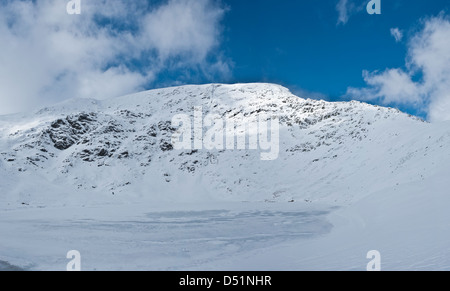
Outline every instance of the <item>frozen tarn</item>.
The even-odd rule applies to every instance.
[[[320,211],[306,206],[281,209],[276,205],[263,205],[259,208],[237,204],[217,209],[197,209],[158,211],[147,212],[150,207],[137,206],[105,207],[94,209],[79,209],[73,211],[69,209],[54,210],[40,209],[30,210],[24,219],[24,211],[9,211],[0,223],[0,254],[25,260],[36,270],[64,270],[68,261],[65,256],[68,251],[73,249],[81,252],[82,270],[193,270],[225,258],[238,257],[243,254],[260,249],[262,253],[265,248],[295,240],[310,239],[327,233],[333,228],[326,218],[329,210]],[[268,261],[262,268],[271,268]]]

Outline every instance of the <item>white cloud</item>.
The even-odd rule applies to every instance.
[[[188,54],[196,61],[200,61],[204,59],[212,48],[217,45],[218,27],[218,22],[222,17],[224,11],[219,9],[212,9],[211,4],[206,0],[185,0],[177,1],[171,0],[168,5],[161,7],[150,14],[146,15],[143,21],[143,39],[147,45],[156,49],[162,59],[181,54]]]
[[[408,74],[399,69],[389,69],[380,73],[376,72],[370,73],[367,71],[362,72],[365,82],[371,87],[369,88],[361,89],[349,88],[347,93],[356,99],[368,101],[371,100],[376,99],[384,105],[395,104],[410,104],[421,105],[421,99],[418,93],[418,89],[417,84],[413,82]]]
[[[108,0],[82,1],[82,15],[67,15],[66,10],[67,1],[58,0],[22,1],[5,0],[0,2],[0,103],[0,115],[28,109],[69,98],[78,97],[107,98],[140,90],[152,83],[160,73],[172,70],[178,70],[182,79],[185,71],[194,72],[207,78],[211,76],[225,76],[230,73],[229,63],[221,54],[218,49],[220,42],[220,22],[225,12],[223,8],[213,0],[170,0],[151,8],[146,0],[129,1],[123,0]],[[142,67],[136,68],[130,64],[139,62]]]
[[[423,29],[410,39],[408,43],[408,56],[406,62],[406,70],[400,69],[388,69],[383,72],[364,73],[364,78],[369,87],[366,88],[348,88],[347,93],[347,97],[365,100],[377,100],[387,105],[396,105],[403,104],[411,106],[427,114],[430,121],[437,121],[450,120],[450,22],[448,18],[441,15],[441,16],[428,19],[424,21]],[[414,81],[417,77],[421,80]]]
[[[340,24],[345,25],[349,20],[349,19],[352,15],[361,11],[366,7],[367,3],[362,0],[339,0],[336,6],[336,9],[338,13],[338,19],[337,24],[339,25]]]
[[[391,35],[394,37],[396,42],[400,42],[403,38],[403,32],[398,28],[391,28],[390,31]]]
[[[337,10],[339,15],[338,18],[338,24],[345,24],[348,22],[349,14],[348,4],[348,0],[339,0],[339,1],[336,6],[336,10]]]
[[[134,88],[137,90],[143,89],[142,85],[147,80],[152,78],[135,72],[131,72],[125,67],[121,66],[111,68],[105,71],[90,71],[89,73],[82,75],[79,81],[80,86],[77,91],[79,96],[94,96],[95,98],[102,99],[114,96],[121,96],[129,93],[129,88]]]

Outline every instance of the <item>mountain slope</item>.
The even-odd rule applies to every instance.
[[[446,127],[429,124],[395,110],[356,102],[333,103],[299,98],[281,86],[266,84],[217,85],[189,86],[154,90],[103,101],[81,99],[73,100],[41,110],[30,116],[5,116],[0,119],[0,155],[1,167],[8,172],[7,201],[13,204],[45,205],[49,203],[75,202],[69,193],[77,192],[82,204],[110,199],[147,199],[177,201],[201,201],[206,199],[240,201],[275,201],[328,202],[338,204],[350,203],[373,192],[426,178],[436,170],[436,163],[445,164],[450,157],[441,153],[450,153],[448,143],[449,132]],[[203,115],[214,114],[237,123],[263,115],[280,119],[280,145],[278,159],[271,161],[262,161],[260,150],[174,150],[170,140],[176,130],[170,122],[176,114],[186,114],[193,119],[194,107],[200,107]],[[43,189],[50,195],[43,195]]]
[[[450,166],[450,123],[431,124],[395,110],[356,102],[333,103],[299,98],[280,86],[268,84],[215,85],[187,86],[149,91],[104,101],[81,99],[68,101],[29,115],[0,116],[0,269],[64,270],[68,262],[65,255],[70,250],[80,250],[83,270],[366,270],[368,250],[378,250],[381,254],[382,270],[450,270],[449,180]],[[195,126],[200,107],[206,124],[208,113],[237,126],[256,118],[280,120],[278,159],[262,160],[264,149],[250,150],[251,139],[246,139],[245,150],[175,149],[172,139],[182,128],[171,120],[183,113]],[[205,127],[202,133],[219,135],[222,129]]]

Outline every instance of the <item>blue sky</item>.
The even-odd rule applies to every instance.
[[[148,89],[187,84],[252,82],[268,82],[284,85],[301,97],[320,98],[333,101],[354,99],[385,106],[391,106],[432,121],[450,120],[450,0],[421,1],[417,0],[381,0],[381,15],[369,15],[366,11],[367,0],[276,0],[135,0],[81,0],[81,15],[69,15],[66,10],[67,0],[5,0],[0,2],[0,98],[2,105],[0,115],[43,106],[70,98],[109,98]]]
[[[265,81],[282,83],[293,88],[297,87],[326,94],[334,100],[343,95],[349,85],[363,86],[362,72],[364,69],[372,71],[389,67],[399,67],[404,65],[406,49],[404,43],[396,43],[389,30],[393,27],[399,27],[407,32],[418,26],[418,20],[427,15],[436,15],[449,5],[450,1],[396,1],[388,0],[382,1],[382,15],[370,15],[364,10],[351,17],[346,24],[337,24],[336,1],[320,1],[308,0],[300,1],[282,0],[278,1],[266,0],[259,0],[256,8],[252,1],[229,0],[225,2],[231,8],[224,19],[225,33],[224,47],[235,64],[233,75],[233,81]]]
[[[341,100],[345,94],[348,86],[361,87],[365,85],[362,75],[363,70],[375,71],[393,67],[404,67],[407,50],[405,43],[409,35],[414,34],[420,25],[420,20],[425,17],[438,15],[442,11],[449,11],[450,1],[440,0],[430,1],[382,0],[382,15],[368,15],[365,9],[351,16],[346,24],[338,23],[338,14],[336,10],[336,1],[320,1],[308,0],[300,1],[282,0],[278,1],[260,0],[255,7],[253,1],[225,0],[230,9],[224,19],[225,33],[225,50],[235,63],[232,81],[240,82],[263,81],[280,83],[301,94],[303,90],[322,93],[330,100]],[[389,30],[396,27],[404,31],[404,39],[400,42],[396,42]],[[416,114],[424,114],[406,106],[397,106]]]

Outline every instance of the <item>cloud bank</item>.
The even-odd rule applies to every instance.
[[[431,122],[450,120],[450,19],[444,15],[435,17],[424,20],[421,30],[411,37],[408,43],[408,54],[405,64],[405,69],[399,68],[387,69],[381,72],[363,72],[364,79],[368,86],[364,88],[348,88],[346,98],[380,102],[385,105],[406,105],[426,114]]]
[[[210,81],[215,77],[227,78],[230,74],[230,63],[220,51],[221,23],[225,10],[221,5],[213,0],[173,0],[163,1],[156,5],[151,5],[145,0],[109,0],[81,1],[82,15],[68,15],[66,11],[67,0],[59,0],[21,1],[5,0],[0,2],[0,98],[1,104],[0,115],[34,108],[66,99],[77,97],[98,99],[117,96],[141,90],[147,87],[155,86],[161,75],[177,75],[176,79],[164,80],[173,84],[202,79]]]

